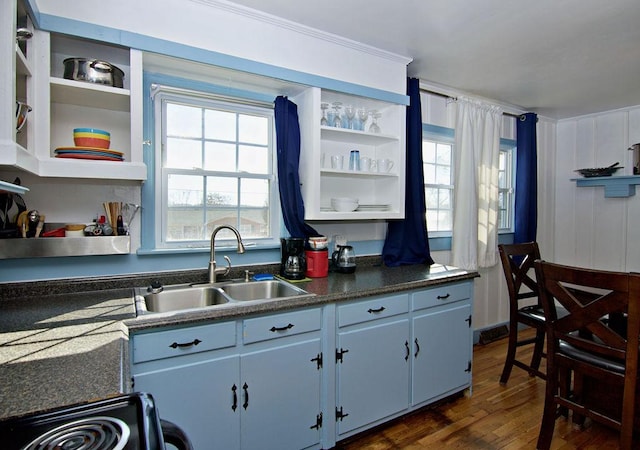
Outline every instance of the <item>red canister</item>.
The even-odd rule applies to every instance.
[[[309,249],[305,250],[305,254],[307,265],[306,274],[308,277],[315,278],[328,277],[328,249],[324,249],[316,250],[311,250]]]

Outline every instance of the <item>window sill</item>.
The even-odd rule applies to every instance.
[[[151,255],[156,256],[160,255],[181,254],[191,254],[210,253],[210,247],[195,247],[193,248],[154,248],[150,249],[146,248],[139,248],[136,252],[137,255],[142,256]],[[279,242],[277,243],[262,244],[258,245],[249,243],[244,245],[247,252],[264,251],[268,251],[281,248]],[[236,253],[238,248],[234,245],[228,246],[220,246],[215,248],[216,253]]]

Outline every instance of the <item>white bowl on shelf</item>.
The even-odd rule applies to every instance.
[[[340,197],[342,198],[331,198],[331,205],[334,210],[340,212],[351,212],[356,210],[359,206],[358,199],[356,198]]]

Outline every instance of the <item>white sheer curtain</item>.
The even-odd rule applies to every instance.
[[[459,98],[456,103],[455,148],[455,185],[453,233],[452,238],[452,265],[471,270],[481,267],[490,267],[497,264],[498,206],[499,187],[498,183],[500,135],[503,111],[500,107],[465,98]]]

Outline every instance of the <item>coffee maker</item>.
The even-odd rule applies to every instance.
[[[300,280],[306,277],[305,238],[281,238],[281,262],[280,275],[286,279],[295,280]]]

